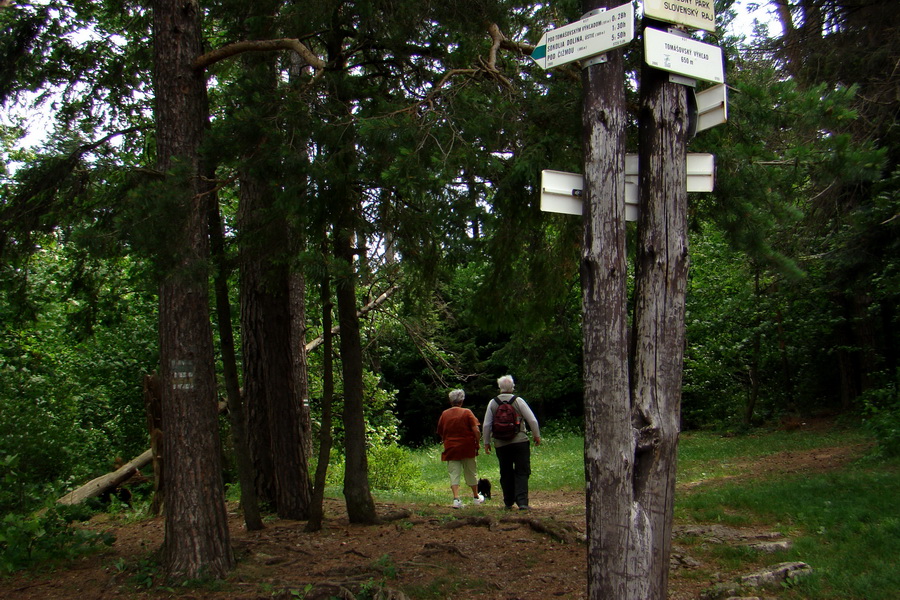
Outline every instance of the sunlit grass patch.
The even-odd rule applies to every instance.
[[[886,600],[896,597],[896,590],[900,588],[900,499],[900,474],[895,464],[868,465],[863,461],[851,467],[825,473],[809,474],[790,474],[750,483],[737,478],[714,488],[700,490],[677,500],[676,517],[698,522],[740,523],[734,521],[734,515],[744,515],[746,523],[768,523],[773,528],[790,535],[794,542],[793,548],[784,553],[784,560],[803,561],[813,567],[813,576],[793,583],[791,596],[801,598]],[[719,558],[727,568],[730,558],[727,550]]]

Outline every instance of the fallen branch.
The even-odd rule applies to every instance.
[[[357,312],[357,316],[361,318],[370,312],[376,309],[386,302],[400,287],[396,285],[393,285],[373,301],[363,307]],[[324,342],[324,334],[307,343],[305,347],[307,352],[314,350]],[[334,326],[331,330],[332,335],[338,335],[340,332],[340,326]]]

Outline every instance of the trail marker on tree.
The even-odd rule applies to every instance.
[[[608,10],[594,11],[577,21],[544,33],[530,57],[545,70],[579,60],[592,57],[627,44],[634,39],[634,6],[630,3]]]

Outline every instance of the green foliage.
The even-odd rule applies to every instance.
[[[419,488],[422,484],[421,474],[412,460],[409,450],[396,444],[374,445],[368,450],[369,477],[370,486],[375,490],[402,491],[407,491]]]
[[[900,396],[893,382],[889,382],[880,387],[872,389],[863,395],[863,399],[865,410],[865,422],[868,429],[877,441],[879,454],[884,457],[900,457]]]
[[[396,400],[395,393],[381,386],[381,377],[369,370],[363,372],[364,394],[364,412],[366,420],[366,440],[369,447],[390,445],[399,439],[399,420],[394,410]],[[343,404],[343,384],[339,376],[335,378],[335,396],[332,407],[333,415],[332,422],[333,442],[334,448],[339,449],[343,446],[344,435],[342,418]],[[322,378],[315,376],[322,357],[314,355],[310,355],[310,394],[312,398],[321,398],[322,390]],[[315,431],[321,426],[321,404],[314,401],[311,405],[311,417]],[[340,373],[340,363],[336,360],[335,365],[336,373]]]
[[[0,463],[0,511],[5,515],[0,522],[0,575],[6,575],[20,570],[42,567],[79,556],[95,550],[102,545],[111,545],[114,540],[111,535],[90,532],[73,525],[73,521],[89,516],[89,511],[83,507],[64,507],[56,504],[56,491],[48,486],[39,486],[24,480],[18,470],[18,459],[14,456],[7,456]],[[31,511],[32,506],[42,506],[41,510]]]
[[[49,238],[42,251],[30,259],[30,272],[25,291],[34,309],[32,320],[4,320],[0,332],[0,414],[0,456],[19,454],[21,479],[40,485],[56,482],[68,483],[109,471],[116,456],[132,457],[146,449],[146,431],[141,380],[155,365],[155,304],[151,295],[134,290],[134,266],[130,261],[86,259],[75,248],[58,246]]]

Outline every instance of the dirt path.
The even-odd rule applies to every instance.
[[[245,532],[238,514],[231,513],[231,532],[238,565],[226,582],[170,590],[147,590],[140,582],[156,583],[152,554],[163,540],[163,522],[160,518],[128,523],[100,514],[85,526],[115,534],[116,544],[100,553],[62,566],[53,572],[0,579],[0,598],[28,600],[77,600],[148,598],[217,599],[321,598],[338,597],[342,586],[357,593],[380,584],[399,591],[416,600],[451,597],[500,600],[578,599],[586,596],[584,496],[580,491],[533,492],[531,512],[505,511],[496,499],[482,506],[455,510],[445,505],[378,504],[379,515],[399,510],[409,510],[409,517],[376,526],[349,525],[340,500],[327,500],[325,529],[316,533],[305,533],[303,522],[273,521],[261,532]],[[787,472],[818,472],[836,468],[861,455],[863,447],[844,447],[778,454],[747,464],[742,477],[758,477]],[[687,556],[675,545],[669,595],[671,600],[692,600],[711,584],[709,575],[718,569]],[[686,486],[677,493],[691,493]]]

